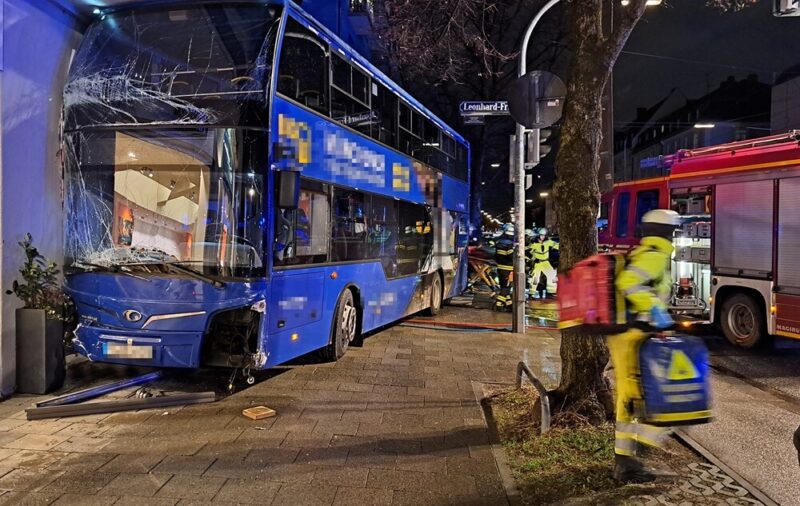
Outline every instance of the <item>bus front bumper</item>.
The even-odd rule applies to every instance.
[[[185,368],[198,368],[200,361],[200,348],[203,336],[203,332],[191,332],[169,331],[165,332],[113,329],[100,326],[86,326],[81,324],[76,328],[73,342],[75,351],[94,361],[122,364],[158,367]]]

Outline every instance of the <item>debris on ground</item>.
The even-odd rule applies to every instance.
[[[276,411],[272,409],[265,406],[257,406],[255,407],[247,408],[242,411],[242,413],[244,416],[253,420],[259,420],[276,416]]]

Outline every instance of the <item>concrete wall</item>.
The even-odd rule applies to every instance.
[[[62,237],[61,170],[58,158],[59,141],[58,129],[61,107],[61,95],[70,57],[80,38],[79,28],[73,15],[49,0],[1,0],[3,9],[2,32],[3,69],[0,73],[0,233],[0,286],[2,290],[0,309],[0,390],[5,396],[14,390],[15,383],[15,309],[20,305],[15,297],[6,295],[5,291],[16,277],[22,258],[17,242],[28,232],[32,233],[36,246],[50,259],[62,264]]]
[[[774,86],[772,92],[771,121],[771,129],[773,134],[781,134],[793,129],[800,129],[800,77],[798,77]]]

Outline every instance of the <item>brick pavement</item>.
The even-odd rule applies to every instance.
[[[317,363],[286,367],[269,379],[213,404],[45,421],[26,422],[23,409],[37,399],[17,396],[0,404],[0,504],[162,505],[219,504],[304,505],[508,504],[490,447],[488,431],[473,392],[472,382],[511,382],[523,348],[530,348],[529,361],[535,367],[558,356],[557,333],[538,331],[523,337],[497,332],[466,333],[395,327],[369,337],[361,348],[351,348],[339,363]],[[278,410],[278,417],[254,422],[240,415],[243,408],[263,404]]]

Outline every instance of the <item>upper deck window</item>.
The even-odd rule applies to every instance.
[[[84,126],[128,123],[259,124],[267,120],[252,110],[265,107],[274,46],[280,10],[271,6],[204,6],[178,9],[148,9],[110,14],[90,26],[73,63],[65,93],[68,130]]]

